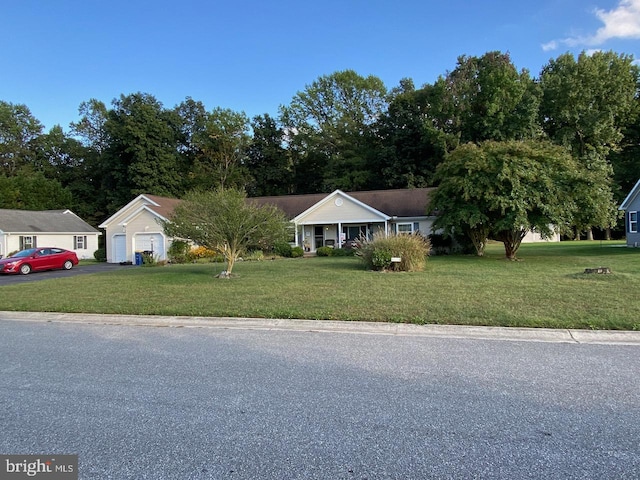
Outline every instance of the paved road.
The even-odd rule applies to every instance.
[[[0,286],[5,285],[49,279],[64,278],[82,274],[106,272],[126,268],[138,268],[134,266],[123,266],[118,264],[98,263],[93,264],[78,265],[69,270],[54,270],[37,272],[33,272],[27,275],[15,274],[0,274]]]
[[[567,341],[520,341],[439,335],[406,335],[353,326],[347,331],[306,331],[302,328],[229,328],[220,323],[168,322],[185,328],[160,328],[121,318],[103,319],[112,325],[79,322],[81,317],[59,317],[3,313],[0,318],[0,453],[79,453],[81,479],[524,479],[638,479],[640,475],[640,351],[639,345],[579,343]]]

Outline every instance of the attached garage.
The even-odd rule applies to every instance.
[[[157,233],[150,234],[144,233],[146,234],[135,234],[135,252],[153,252],[154,257],[161,259],[165,259],[164,242],[163,234]]]
[[[113,263],[119,263],[127,261],[126,242],[126,234],[117,234],[112,236],[112,247]]]

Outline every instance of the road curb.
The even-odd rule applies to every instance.
[[[322,320],[203,317],[134,315],[118,315],[34,312],[14,312],[0,311],[0,321],[19,321],[45,323],[73,323],[107,325],[188,328],[205,328],[259,330],[283,330],[303,332],[317,332],[404,336],[435,337],[492,340],[582,344],[640,345],[640,332],[632,331],[612,331],[590,330],[475,326],[445,325],[420,325],[377,322],[359,322]]]

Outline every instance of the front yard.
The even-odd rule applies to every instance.
[[[365,271],[356,258],[308,258],[239,262],[233,271],[239,276],[230,280],[223,280],[213,277],[224,268],[224,264],[193,264],[158,267],[132,267],[116,272],[76,276],[65,279],[40,281],[0,287],[0,310],[74,312],[131,314],[325,319],[506,326],[640,330],[638,293],[640,289],[640,250],[621,247],[620,242],[582,242],[555,244],[528,244],[521,248],[518,262],[506,262],[501,244],[490,245],[484,258],[469,256],[443,256],[430,258],[425,271],[417,273],[381,273]],[[584,268],[610,267],[612,275],[584,274]]]

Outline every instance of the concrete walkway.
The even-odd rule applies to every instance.
[[[0,321],[16,321],[54,323],[75,323],[134,326],[204,328],[262,330],[282,330],[304,332],[320,332],[379,335],[438,337],[512,341],[588,344],[633,345],[640,346],[640,331],[613,331],[565,329],[498,327],[444,325],[421,325],[386,323],[313,320],[206,317],[154,316],[84,314],[0,311]]]

